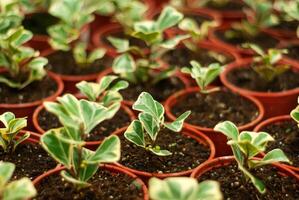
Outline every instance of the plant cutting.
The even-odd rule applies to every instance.
[[[38,144],[39,138],[36,134],[26,131],[21,130],[27,126],[27,122],[26,118],[16,118],[14,114],[10,112],[6,112],[0,115],[0,122],[4,125],[0,129],[0,160],[16,163],[16,169],[15,177],[19,177],[18,178],[26,176],[32,178],[40,175],[43,171],[55,166],[57,164],[52,160],[51,160]],[[30,160],[30,162],[34,161],[38,166],[33,168],[27,164]],[[36,156],[39,155],[39,157]]]
[[[181,200],[207,200],[211,199],[216,200],[221,200],[223,199],[219,183],[215,181],[208,180],[198,183],[197,179],[186,177],[172,177],[162,180],[155,178],[151,178],[149,182],[149,195],[152,200],[168,200],[172,199]]]
[[[190,88],[178,92],[169,97],[166,101],[165,106],[166,113],[169,118],[173,119],[180,115],[184,109],[189,109],[193,111],[190,116],[186,121],[186,126],[191,127],[203,132],[212,139],[217,148],[216,151],[218,155],[227,155],[231,153],[229,148],[225,143],[226,138],[216,133],[212,128],[214,126],[219,122],[224,120],[229,119],[237,123],[240,129],[244,129],[249,127],[253,127],[256,123],[262,119],[264,112],[262,105],[254,98],[233,93],[222,87],[214,87],[210,85],[219,75],[223,70],[223,67],[218,63],[213,63],[206,67],[204,67],[199,63],[195,61],[190,62],[192,68],[185,67],[181,71],[188,74],[194,79],[198,86]]]
[[[287,61],[283,58],[283,54],[286,53],[286,50],[270,49],[266,52],[256,45],[248,44],[247,46],[251,47],[258,55],[251,59],[244,59],[237,63],[228,66],[225,71],[221,74],[220,78],[224,85],[233,91],[243,94],[249,94],[259,99],[265,107],[266,111],[266,117],[271,117],[279,115],[287,114],[295,107],[299,89],[299,84],[297,78],[298,72],[298,68]]]
[[[36,190],[33,185],[29,178],[25,178],[25,177],[18,180],[10,181],[10,179],[11,179],[15,169],[15,165],[13,163],[0,161],[0,181],[1,179],[0,186],[0,195],[1,199],[5,200],[22,199],[28,199],[34,197],[36,194]]]
[[[51,99],[60,94],[62,90],[63,86],[59,78],[53,75],[48,76],[44,68],[47,63],[47,59],[43,57],[39,57],[39,52],[31,48],[24,46],[24,43],[31,39],[32,33],[21,27],[9,29],[5,34],[0,35],[0,50],[1,48],[0,56],[0,95],[3,97],[0,101],[0,113],[5,112],[9,110],[16,113],[18,116],[31,115],[33,108],[40,104],[43,99]]]
[[[85,198],[90,195],[100,197],[106,200],[108,192],[98,190],[99,187],[106,187],[108,186],[96,180],[103,174],[108,173],[107,177],[110,179],[111,175],[110,172],[101,172],[100,167],[100,163],[113,163],[118,161],[120,157],[120,141],[118,137],[114,135],[108,137],[97,147],[95,151],[85,148],[86,139],[94,127],[102,121],[106,119],[105,113],[109,110],[102,105],[83,99],[78,101],[74,96],[67,94],[57,100],[60,103],[48,102],[45,103],[45,107],[50,111],[59,115],[59,120],[63,126],[60,128],[50,130],[41,136],[41,143],[43,147],[56,161],[64,166],[64,170],[60,168],[60,174],[63,179],[52,176],[47,176],[46,180],[51,183],[55,183],[54,186],[48,185],[44,185],[42,182],[37,185],[37,189],[41,195],[42,194],[48,195],[46,198],[58,198],[60,193],[77,198]],[[52,187],[57,188],[63,186],[59,192],[49,192],[54,189]],[[36,199],[45,198],[43,195],[37,197]],[[60,185],[56,183],[60,181]],[[95,176],[97,173],[99,177]]]
[[[65,91],[73,93],[77,91],[75,85],[78,82],[82,80],[95,80],[98,73],[108,65],[110,65],[110,58],[106,56],[106,50],[103,48],[98,48],[92,49],[89,45],[89,36],[88,25],[95,17],[91,14],[97,9],[93,4],[89,4],[83,1],[77,0],[64,0],[62,1],[56,1],[52,2],[49,11],[50,14],[60,19],[58,23],[48,28],[48,32],[50,36],[49,42],[52,48],[53,49],[46,50],[43,54],[49,59],[49,63],[48,67],[51,72],[60,76],[65,83],[66,86]],[[68,63],[64,63],[66,59]],[[77,15],[80,11],[80,16]]]
[[[186,175],[197,165],[209,157],[209,151],[206,145],[210,145],[210,141],[205,142],[202,134],[191,130],[182,129],[184,120],[188,117],[190,111],[185,112],[172,122],[165,122],[163,105],[158,102],[147,92],[142,92],[137,100],[133,105],[133,109],[140,112],[137,119],[133,121],[128,127],[125,127],[115,134],[119,135],[124,134],[121,136],[122,150],[122,154],[120,162],[121,166],[130,171],[139,175],[147,177],[155,176],[162,177],[173,176],[182,174]],[[211,147],[211,154],[213,154],[213,147]],[[194,152],[202,152],[199,154]],[[141,165],[137,163],[144,163]]]

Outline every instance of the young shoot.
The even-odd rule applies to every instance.
[[[93,4],[86,1],[78,0],[62,0],[60,1],[53,1],[50,6],[49,11],[50,14],[60,19],[58,23],[48,28],[48,32],[51,38],[49,42],[53,49],[64,51],[68,51],[72,50],[73,56],[75,60],[79,67],[87,67],[96,60],[103,58],[106,52],[106,50],[102,48],[97,48],[88,52],[87,45],[89,38],[88,32],[82,32],[83,27],[92,21],[93,21],[94,17],[92,14],[97,8]],[[80,15],[77,14],[80,13]]]
[[[89,101],[97,102],[107,108],[109,112],[106,113],[107,119],[111,119],[119,109],[121,105],[123,98],[119,91],[124,89],[128,87],[128,82],[121,80],[115,82],[118,78],[117,76],[109,75],[108,76],[104,76],[100,81],[99,83],[90,82],[82,81],[76,85],[80,92],[87,97]]]
[[[163,105],[156,101],[150,94],[146,92],[142,92],[139,96],[137,100],[133,105],[132,109],[142,112],[138,115],[138,119],[134,120],[129,126],[125,132],[124,135],[126,139],[134,144],[147,150],[158,156],[168,156],[172,154],[170,151],[162,149],[160,147],[156,142],[159,133],[161,129],[165,128],[178,133],[182,129],[184,120],[190,115],[191,111],[187,111],[180,116],[174,121],[170,123],[165,123],[164,113],[164,109]]]
[[[32,33],[26,30],[22,27],[15,29],[11,29],[4,35],[0,37],[0,66],[4,67],[7,71],[7,73],[2,73],[0,76],[0,83],[3,83],[12,88],[20,89],[24,88],[33,82],[36,81],[42,80],[46,74],[44,67],[47,63],[47,58],[39,57],[39,52],[31,48],[23,46],[24,44],[32,38]]]
[[[5,200],[16,200],[29,199],[34,197],[37,193],[35,188],[33,184],[29,178],[25,177],[18,180],[10,181],[11,178],[15,169],[15,165],[13,163],[0,161],[0,199]]]
[[[267,146],[268,142],[274,141],[274,138],[266,132],[260,132],[242,131],[240,134],[235,124],[229,121],[218,123],[213,130],[218,131],[227,136],[228,140],[227,144],[231,146],[234,156],[239,168],[243,173],[247,181],[250,180],[255,187],[260,193],[266,193],[266,188],[263,182],[252,174],[252,169],[266,165],[278,162],[285,162],[290,163],[290,161],[281,149],[274,149],[268,152],[263,158],[259,159],[253,158],[257,155],[265,151]]]
[[[254,71],[258,73],[261,78],[268,82],[269,82],[273,81],[276,77],[282,74],[287,71],[290,67],[289,65],[281,64],[278,63],[282,57],[282,55],[287,53],[287,49],[268,49],[266,53],[264,50],[263,50],[258,46],[254,44],[244,44],[243,46],[246,48],[250,48],[258,54],[258,56],[254,57],[254,65],[251,67],[255,70]]]
[[[58,103],[54,102],[47,102],[44,104],[47,110],[58,117],[63,127],[47,131],[41,138],[41,143],[44,149],[59,163],[66,167],[66,170],[61,171],[61,176],[67,181],[74,184],[74,186],[80,189],[89,186],[88,180],[97,172],[100,163],[113,163],[118,161],[120,157],[120,139],[116,136],[107,137],[95,151],[90,150],[84,147],[86,136],[89,135],[93,128],[106,119],[107,108],[97,103],[83,99],[79,100],[69,94],[67,94],[58,98]]]
[[[223,200],[222,194],[220,189],[220,185],[217,181],[208,180],[198,183],[197,179],[186,177],[172,177],[161,180],[157,178],[151,178],[149,181],[149,193],[150,199],[155,200],[213,200]]]
[[[221,67],[219,63],[213,63],[206,67],[204,67],[199,63],[198,62],[193,60],[190,63],[192,67],[191,68],[187,67],[182,68],[181,72],[182,71],[184,73],[190,74],[191,76],[196,82],[200,89],[200,92],[203,94],[211,93],[212,92],[217,91],[220,89],[218,88],[208,89],[209,84],[215,80],[219,75],[222,71],[223,67]]]
[[[25,140],[30,137],[30,133],[28,132],[21,136],[19,134],[21,130],[27,126],[27,122],[26,118],[16,118],[14,114],[10,112],[6,112],[1,115],[0,116],[0,120],[4,126],[4,128],[0,128],[0,145],[1,147],[6,153],[13,152],[19,144]]]

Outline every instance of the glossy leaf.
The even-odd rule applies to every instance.
[[[183,124],[185,120],[191,113],[191,111],[187,111],[185,112],[179,116],[176,120],[170,123],[165,123],[165,127],[166,127],[171,130],[175,132],[177,132],[181,131],[181,130],[183,126]]]
[[[113,62],[112,67],[114,73],[119,74],[131,72],[134,72],[136,68],[136,66],[135,62],[133,58],[130,54],[126,53],[115,58]]]
[[[183,18],[183,14],[179,12],[175,9],[173,7],[167,6],[162,11],[159,17],[158,16],[157,24],[157,28],[162,31],[175,25],[179,23]]]
[[[143,128],[141,122],[137,120],[134,120],[129,126],[125,132],[124,135],[126,139],[138,146],[142,147],[146,147],[146,145],[145,141]]]

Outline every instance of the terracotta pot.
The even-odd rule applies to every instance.
[[[44,51],[50,48],[51,48],[49,42],[48,44],[49,36],[43,35],[34,35],[32,39],[25,44],[25,45],[30,47],[41,52],[42,51]]]
[[[152,177],[163,178],[181,176],[186,176],[190,175],[193,171],[194,169],[187,170],[179,172],[171,173],[152,173],[144,171],[137,170],[135,169],[129,168],[119,163],[116,163],[116,165],[120,166],[120,167],[137,175],[142,178],[142,179],[147,181],[148,179]],[[202,144],[206,146],[210,149],[210,155],[208,159],[209,160],[213,159],[215,155],[215,147],[213,143],[209,138],[199,131],[196,130],[192,128],[187,127],[183,127],[182,134],[188,136]],[[128,127],[124,127],[112,133],[115,135],[121,135],[126,131]]]
[[[195,169],[191,175],[191,177],[198,179],[200,177],[207,172],[212,170],[216,168],[220,168],[220,167],[229,165],[233,162],[236,162],[234,157],[232,156],[223,156],[225,157],[221,157],[215,158],[206,162],[202,164],[197,168]],[[279,173],[280,175],[294,177],[298,182],[299,180],[299,176],[291,170],[287,168],[280,164],[276,163],[271,165],[275,167],[282,173]]]
[[[226,50],[237,53],[238,54],[242,54],[245,56],[250,56],[255,54],[255,52],[253,50],[249,49],[245,49],[237,45],[234,45],[226,42],[221,39],[217,36],[216,32],[224,32],[230,29],[231,28],[231,24],[224,24],[220,26],[212,29],[209,32],[209,39],[214,43]],[[269,37],[273,37],[272,38],[277,40],[277,44],[276,47],[280,45],[278,44],[282,41],[281,40],[273,35],[270,35],[268,31],[265,29],[264,28],[261,32],[269,35]],[[273,48],[275,48],[274,46]]]
[[[262,122],[255,127],[254,131],[257,132],[261,131],[266,127],[272,124],[280,123],[281,122],[286,121],[290,121],[294,120],[289,116],[291,115],[282,115],[280,116],[275,117],[271,118],[270,118]],[[289,168],[298,174],[299,174],[299,167],[297,166],[288,165],[284,164],[280,164],[283,165],[285,167]],[[264,155],[265,155],[265,153],[261,154]]]
[[[49,101],[54,100],[62,93],[64,86],[62,81],[59,77],[54,74],[48,73],[48,75],[52,80],[56,82],[57,86],[57,89],[55,93],[48,97],[43,99],[38,100],[33,102],[29,102],[20,104],[1,104],[0,102],[0,113],[3,113],[8,111],[13,112],[16,116],[17,117],[26,117],[27,115],[28,123],[27,128],[30,130],[32,130],[33,126],[32,121],[32,115],[34,111],[35,108],[43,103],[43,101]],[[3,70],[1,71],[0,69],[0,73],[1,73],[5,72]]]
[[[213,126],[212,128],[203,127],[196,125],[190,124],[186,122],[184,122],[186,127],[189,127],[197,130],[203,133],[209,137],[213,142],[215,144],[216,150],[216,155],[219,156],[230,155],[232,154],[230,146],[226,144],[227,142],[227,137],[224,135],[220,133],[213,130]],[[194,93],[198,93],[200,89],[197,87],[193,87],[191,88],[187,88],[186,90],[182,90],[172,95],[166,100],[165,105],[165,110],[166,114],[169,119],[174,120],[177,118],[172,112],[172,108],[176,105],[178,101],[188,95]],[[261,121],[264,115],[264,109],[261,103],[256,99],[252,97],[245,95],[240,95],[244,98],[255,104],[259,112],[259,114],[255,120],[251,122],[244,125],[237,127],[241,131],[246,130],[250,130],[260,121]]]
[[[250,58],[248,59],[244,59],[239,61],[239,63],[234,63],[231,65],[227,66],[223,72],[220,76],[222,82],[226,87],[235,92],[255,97],[262,103],[265,109],[265,118],[267,118],[280,115],[289,114],[292,109],[297,106],[297,100],[299,93],[299,88],[289,90],[280,92],[260,92],[247,90],[234,85],[227,80],[227,75],[233,70],[242,67],[249,67],[248,65],[252,63],[252,59]],[[279,63],[286,64],[291,64],[283,59]],[[292,69],[299,72],[299,68],[295,66],[292,66]]]
[[[239,20],[245,17],[247,17],[246,16],[242,9],[238,10],[224,10],[222,11],[211,8],[203,7],[197,7],[196,2],[196,0],[186,0],[186,2],[187,6],[193,9],[200,10],[204,10],[205,12],[214,13],[218,15],[225,21],[230,20],[230,21],[235,20]],[[233,0],[233,1],[242,5],[243,3],[242,1],[238,0]]]
[[[189,82],[188,78],[185,77],[181,72],[177,72],[174,76],[175,76],[182,81],[182,82],[186,88],[190,86],[190,82]],[[97,81],[98,83],[102,77],[113,74],[112,68],[108,68],[105,70],[98,76]],[[131,108],[134,103],[134,101],[126,100],[124,99],[123,101],[125,105],[129,106],[129,108],[130,106]]]
[[[111,165],[105,164],[106,165],[101,165],[101,169],[107,170],[114,173],[118,173],[125,174],[130,177],[135,181],[142,186],[143,195],[143,199],[145,200],[149,200],[148,190],[146,186],[143,181],[134,174],[119,167]],[[49,176],[55,175],[56,176],[60,174],[58,173],[66,168],[64,167],[57,167],[57,168],[50,170],[41,175],[33,180],[33,183],[35,187],[44,179]]]
[[[285,39],[293,39],[297,38],[296,31],[287,30],[276,28],[270,28],[272,27],[265,29],[265,32],[269,33],[269,34],[274,36],[278,38]],[[286,23],[288,22],[283,22]]]
[[[49,70],[48,74],[54,75],[60,77],[64,84],[64,93],[69,93],[74,94],[78,93],[78,88],[77,90],[76,84],[82,81],[95,81],[101,72],[93,73],[94,74],[78,75],[69,75],[59,74],[55,72]],[[42,56],[46,57],[56,52],[56,50],[54,50],[51,48],[42,52]],[[110,54],[106,54],[105,56],[111,57]],[[92,47],[89,47],[89,49],[92,49]],[[106,67],[108,67],[107,65]]]

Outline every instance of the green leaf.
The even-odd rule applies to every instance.
[[[110,43],[116,48],[118,53],[122,53],[128,51],[129,49],[129,40],[125,39],[118,38],[110,36],[107,38]]]
[[[183,14],[182,14],[172,7],[168,6],[162,10],[162,11],[157,21],[157,28],[162,31],[175,25],[179,23],[183,18]]]
[[[218,123],[214,128],[214,130],[222,133],[228,137],[228,138],[233,140],[234,141],[238,141],[239,132],[238,129],[232,122],[228,121],[223,121],[225,122]]]
[[[121,55],[116,57],[114,60],[112,64],[112,68],[114,73],[119,74],[133,72],[136,70],[136,66],[135,62],[133,58],[130,54],[126,53],[125,53]]]
[[[87,44],[82,42],[79,42],[74,46],[73,51],[73,56],[74,58],[77,63],[87,63],[87,54],[86,52]]]
[[[15,141],[13,151],[15,151],[16,147],[24,141],[30,137],[30,133],[28,132],[25,133],[25,134],[21,136]]]
[[[71,183],[72,183],[78,187],[78,188],[82,188],[90,186],[90,184],[88,182],[79,180],[69,174],[67,171],[64,170],[60,172],[61,176],[66,180]]]
[[[33,34],[29,31],[25,30],[23,27],[19,27],[11,36],[10,34],[9,40],[11,45],[15,47],[21,46],[23,44],[30,40],[33,36]]]
[[[13,163],[5,162],[1,161],[0,164],[0,188],[3,188],[8,182],[11,178],[15,169],[15,165]]]
[[[161,156],[169,156],[173,154],[170,152],[171,151],[159,149],[155,148],[149,148],[150,151],[156,155]]]
[[[165,41],[160,44],[159,43],[160,47],[168,49],[172,49],[178,45],[181,41],[186,39],[190,37],[189,35],[178,35],[174,37]]]
[[[35,196],[36,196],[37,192],[29,178],[22,178],[22,179],[10,182],[5,188],[3,192],[3,200],[14,200],[29,199]]]
[[[127,140],[133,143],[138,146],[145,148],[146,146],[144,135],[144,134],[141,122],[137,120],[133,120],[125,132],[124,135]]]
[[[142,125],[142,126],[153,141],[155,141],[157,136],[160,129],[159,124],[160,126],[159,121],[156,121],[156,120],[151,114],[147,113],[140,113],[138,116],[139,119]]]
[[[95,62],[95,61],[100,59],[103,58],[106,53],[106,49],[102,48],[96,48],[98,49],[94,49],[93,52],[92,50],[87,59],[87,63],[91,63]]]
[[[212,200],[210,199],[217,200],[222,200],[223,198],[220,187],[220,185],[218,182],[210,180],[206,180],[208,181],[204,181],[200,183],[199,184],[197,190],[195,193],[196,198],[194,199],[205,200]],[[192,199],[193,198],[189,199],[192,200]]]
[[[0,120],[7,129],[9,126],[9,122],[14,119],[15,119],[15,117],[14,113],[10,112],[6,112],[0,115]]]
[[[183,126],[184,121],[191,113],[191,111],[187,111],[185,112],[181,115],[174,121],[171,123],[166,123],[164,124],[166,128],[167,128],[175,132],[177,132],[181,131],[181,130]]]
[[[284,153],[281,149],[273,149],[264,156],[262,160],[250,160],[249,165],[250,168],[255,168],[261,166],[266,165],[277,162],[282,162],[291,163],[291,162]]]

